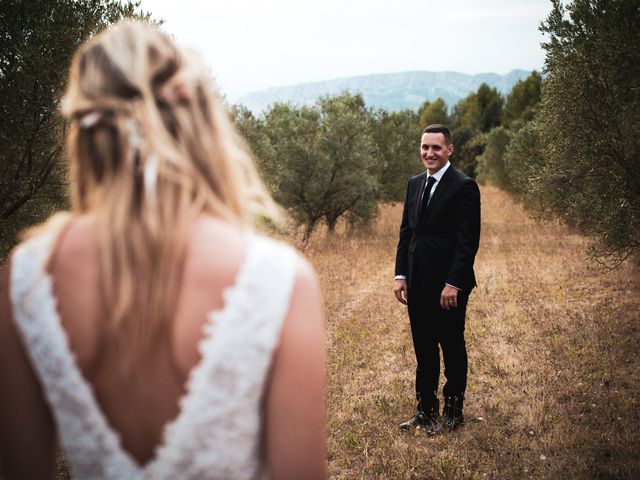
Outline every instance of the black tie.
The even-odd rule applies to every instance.
[[[436,180],[433,176],[429,176],[427,182],[423,195],[420,211],[420,216],[423,217],[428,205],[431,191]]]

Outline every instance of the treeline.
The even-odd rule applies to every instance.
[[[507,97],[485,84],[451,107],[441,99],[425,103],[417,110],[393,112],[368,108],[360,95],[348,93],[319,99],[314,105],[302,107],[279,103],[257,117],[241,105],[230,106],[230,112],[255,157],[274,196],[303,228],[305,242],[318,224],[325,223],[331,232],[341,217],[354,226],[364,226],[375,217],[379,202],[402,201],[407,178],[424,170],[419,157],[419,138],[424,125],[441,122],[452,127],[455,149],[453,163],[470,176],[506,189],[543,218],[559,218],[601,241],[592,254],[611,265],[638,254],[640,243],[640,176],[638,131],[640,126],[640,16],[638,0],[576,0],[570,3],[553,0],[551,12],[541,28],[547,35],[544,77],[537,72],[515,85]],[[71,54],[84,39],[124,16],[151,17],[139,9],[139,2],[107,0],[58,0],[27,5],[17,0],[7,0],[0,11],[0,129],[0,258],[4,257],[19,230],[66,206],[67,171],[61,159],[65,124],[57,111]]]
[[[451,112],[443,99],[424,103],[418,111],[406,110],[395,112],[367,108],[361,95],[346,92],[341,95],[322,97],[312,106],[297,107],[290,104],[276,104],[258,117],[240,104],[229,108],[237,126],[257,160],[267,184],[276,198],[304,228],[303,242],[307,241],[316,226],[323,221],[332,232],[342,216],[352,225],[365,225],[376,215],[379,203],[403,200],[408,178],[424,170],[419,155],[419,143],[423,126],[433,123],[443,123],[451,126],[456,150],[454,157],[458,167],[474,178],[478,172],[480,155],[484,152],[487,140],[496,127],[532,119],[540,99],[541,75],[534,71],[529,78],[517,84],[505,100],[497,90],[484,84],[455,105]]]
[[[349,94],[322,98],[307,108],[278,103],[258,118],[242,106],[232,106],[231,113],[257,159],[274,195],[304,227],[305,240],[322,220],[332,230],[343,215],[351,224],[365,224],[375,216],[379,201],[401,201],[408,177],[422,171],[418,148],[421,129],[429,123],[443,123],[452,127],[455,152],[452,161],[459,168],[482,183],[490,182],[513,194],[541,219],[558,218],[599,241],[589,253],[612,268],[631,256],[637,259],[640,252],[640,171],[638,134],[640,122],[640,5],[637,0],[577,0],[569,3],[553,0],[551,12],[540,28],[547,35],[544,77],[536,71],[515,85],[506,98],[485,83],[451,108],[441,99],[426,103],[417,111],[391,112],[367,109],[361,96]]]
[[[401,200],[407,178],[420,170],[417,151],[420,129],[416,112],[409,110],[399,112],[375,111],[366,108],[362,96],[345,93],[339,96],[321,98],[311,107],[296,107],[286,104],[276,104],[259,119],[243,106],[232,106],[231,112],[241,132],[257,160],[265,180],[275,197],[304,228],[303,240],[305,244],[317,224],[323,221],[332,232],[338,220],[343,216],[351,225],[365,225],[376,215],[379,202]]]
[[[629,257],[640,258],[640,4],[637,0],[576,0],[565,5],[560,0],[554,0],[552,10],[540,29],[547,35],[545,73],[540,104],[519,120],[509,120],[489,132],[483,154],[477,158],[479,178],[495,183],[521,200],[542,218],[558,218],[585,234],[595,237],[598,241],[590,253],[608,267],[615,267]],[[511,95],[535,87],[525,82],[515,86]]]

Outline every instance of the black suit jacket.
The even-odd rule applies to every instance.
[[[424,215],[420,215],[421,198],[427,179],[427,172],[411,178],[408,183],[397,250],[395,275],[406,275],[410,291],[416,288],[422,291],[439,295],[445,283],[455,286],[468,293],[477,285],[473,268],[475,256],[479,246],[480,228],[480,195],[477,183],[450,165],[438,184]]]

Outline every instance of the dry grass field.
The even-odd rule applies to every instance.
[[[413,381],[415,364],[406,310],[392,295],[394,259],[401,205],[384,207],[376,224],[370,230],[353,232],[343,229],[333,236],[317,231],[305,253],[318,271],[325,294],[328,334],[327,434],[329,471],[332,479],[640,479],[640,363],[638,343],[640,336],[640,269],[629,264],[607,274],[584,257],[588,241],[556,223],[537,224],[504,193],[494,188],[482,188],[483,219],[481,245],[477,260],[478,288],[473,292],[468,310],[467,333],[470,367],[465,416],[468,424],[454,433],[435,437],[399,431],[396,425],[414,412]],[[58,479],[68,478],[68,472],[61,461]]]
[[[401,205],[384,207],[378,223],[368,231],[339,233],[332,238],[319,231],[305,252],[319,273],[325,295],[328,329],[328,463],[332,479],[477,479],[640,478],[640,390],[638,344],[640,337],[640,271],[629,264],[608,274],[584,257],[588,241],[556,223],[538,224],[497,188],[482,188],[483,219],[481,245],[476,264],[479,288],[472,293],[467,318],[467,337],[470,365],[464,428],[454,433],[433,438],[399,431],[396,424],[414,413],[413,382],[415,364],[406,309],[394,299],[391,289]]]

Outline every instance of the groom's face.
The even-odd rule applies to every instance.
[[[453,144],[446,145],[444,134],[440,133],[423,133],[421,141],[421,156],[424,166],[432,175],[445,166],[454,149]]]

